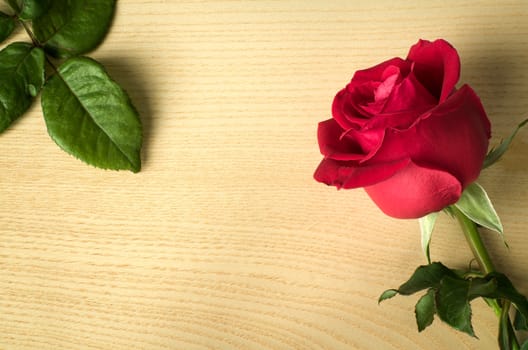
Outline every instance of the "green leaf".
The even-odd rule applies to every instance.
[[[438,288],[442,279],[446,276],[456,277],[456,274],[444,265],[438,262],[431,263],[433,264],[419,266],[408,281],[401,285],[398,289],[398,293],[404,295],[409,295],[422,290],[430,288]]]
[[[22,4],[20,12],[19,17],[24,20],[33,20],[43,15],[47,11],[51,4],[51,0],[22,0]]]
[[[473,278],[468,280],[469,286],[467,296],[468,300],[472,300],[478,297],[484,297],[497,298],[498,282],[492,275],[488,275],[487,277],[483,278]]]
[[[526,340],[522,345],[520,349],[521,350],[528,350],[528,340]]]
[[[34,33],[38,41],[44,45],[46,51],[54,57],[65,58],[82,54],[90,51],[96,48],[105,37],[110,26],[113,17],[115,5],[115,0],[53,0],[48,10],[43,16],[36,18],[33,22],[33,27]]]
[[[44,54],[42,50],[25,43],[13,43],[0,51],[0,132],[3,132],[10,124],[24,113],[30,106],[34,97],[38,92],[42,86],[44,81]]]
[[[510,301],[515,307],[517,311],[517,315],[515,321],[515,326],[521,328],[526,327],[526,319],[528,319],[528,301],[526,297],[518,292],[509,279],[503,274],[496,272],[494,272],[487,275],[483,278],[475,278],[470,281],[470,286],[467,293],[469,299],[473,299],[479,297],[498,299],[505,299]]]
[[[419,332],[423,331],[427,327],[432,324],[436,310],[435,307],[435,294],[433,289],[429,289],[427,293],[420,298],[415,307],[415,314],[418,328]]]
[[[141,168],[140,151],[142,139],[141,130],[141,124],[137,113],[124,90],[111,79],[100,64],[93,60],[85,57],[77,57],[68,60],[58,68],[57,72],[44,86],[42,94],[42,107],[49,134],[54,141],[65,151],[91,165],[106,169],[126,169],[137,173]]]
[[[486,168],[492,165],[499,160],[508,149],[511,143],[519,130],[528,123],[528,119],[526,119],[517,126],[509,137],[501,142],[497,148],[491,150],[487,155],[485,159],[483,164],[483,168]]]
[[[398,291],[394,289],[389,289],[385,291],[381,294],[381,295],[378,300],[378,303],[380,303],[385,300],[389,299],[393,297],[397,294],[398,294]]]
[[[433,212],[419,219],[419,222],[421,234],[421,241],[422,249],[426,257],[428,263],[431,264],[430,255],[430,251],[429,247],[432,234],[436,221],[439,212]]]
[[[471,321],[472,314],[470,302],[477,297],[482,297],[491,306],[491,300],[509,300],[517,310],[515,325],[517,329],[527,329],[528,309],[528,300],[516,290],[509,279],[503,274],[494,272],[482,277],[465,277],[457,274],[456,270],[451,270],[440,263],[436,262],[428,265],[418,267],[409,280],[397,289],[390,289],[381,294],[379,302],[390,298],[397,294],[408,295],[427,288],[427,293],[420,298],[415,308],[416,321],[420,332],[432,323],[435,312],[442,321],[456,329],[475,337]],[[507,313],[503,312],[504,321],[499,330],[499,342],[504,348],[510,350],[506,346],[510,343],[512,330]]]
[[[461,197],[455,206],[470,219],[476,223],[482,226],[495,231],[503,235],[503,227],[499,218],[485,190],[477,183],[471,183],[464,191]]]
[[[0,132],[3,132],[10,124],[24,113],[28,109],[31,104],[32,98],[27,92],[25,80],[18,74],[10,72],[3,72],[0,82]]]
[[[16,13],[20,12],[20,8],[17,0],[7,0],[7,2],[10,6]]]
[[[438,262],[431,263],[433,264],[419,266],[410,277],[409,280],[404,283],[397,289],[389,289],[382,293],[382,294],[379,298],[379,302],[393,297],[397,294],[410,295],[422,290],[432,288],[438,288],[443,277],[446,276],[452,276],[456,277],[456,274],[444,265]]]
[[[498,273],[494,273],[489,276],[496,279],[498,284],[497,289],[497,297],[511,301],[514,305],[518,312],[519,312],[526,318],[528,318],[528,301],[526,297],[518,292],[509,279],[503,274]]]
[[[467,298],[469,287],[468,281],[462,279],[445,276],[442,280],[436,296],[436,303],[437,313],[442,320],[454,328],[475,337],[471,322],[471,307]]]
[[[27,43],[19,42],[15,42],[0,51],[0,72],[13,72],[23,77],[26,83],[28,93],[32,96],[36,96],[44,84],[45,78],[45,71],[44,67],[45,63],[45,55],[42,49],[33,46]]]
[[[493,272],[482,278],[474,278],[470,280],[470,285],[468,291],[468,298],[473,299],[479,297],[498,299],[506,299],[512,302],[518,311],[528,318],[528,301],[525,296],[519,293],[508,278],[503,273]]]
[[[0,11],[0,43],[7,39],[11,34],[13,31],[15,27],[15,19],[12,17]]]

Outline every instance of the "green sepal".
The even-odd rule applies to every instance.
[[[482,169],[489,167],[498,161],[508,149],[511,143],[519,130],[528,123],[528,119],[523,120],[514,130],[511,135],[500,143],[496,148],[492,148],[485,158]]]
[[[115,0],[53,0],[49,8],[44,14],[33,21],[33,31],[38,41],[43,44],[47,53],[58,58],[66,58],[83,54],[95,49],[105,37],[110,27],[114,12],[115,6]]]
[[[102,65],[94,60],[84,57],[76,57],[68,60],[58,67],[56,74],[49,79],[43,89],[42,96],[42,108],[49,135],[64,151],[89,164],[103,169],[139,171],[141,167],[140,152],[142,140],[141,123],[138,114],[125,91],[109,77]]]
[[[438,214],[438,212],[433,212],[419,219],[419,223],[421,234],[421,241],[422,249],[426,258],[428,263],[431,264],[430,253],[430,242]]]
[[[415,307],[415,315],[418,328],[419,332],[423,331],[427,327],[432,324],[436,312],[435,299],[435,294],[434,289],[431,289],[419,299]]]
[[[499,217],[494,208],[485,190],[478,184],[474,182],[467,187],[462,194],[458,202],[454,204],[464,215],[474,222],[482,226],[497,232],[503,235],[503,227]]]
[[[3,132],[11,123],[22,115],[30,106],[34,98],[41,88],[44,82],[44,62],[45,58],[42,50],[25,43],[16,42],[4,48],[0,53],[0,74],[1,78],[0,83],[0,132]]]
[[[52,0],[22,0],[20,8],[19,17],[24,20],[34,20],[39,17],[45,14],[49,8],[51,4]]]
[[[14,17],[8,15],[0,11],[0,43],[7,39],[12,33],[15,27],[15,21]]]

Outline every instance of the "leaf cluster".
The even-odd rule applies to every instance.
[[[477,276],[472,272],[464,272],[450,269],[439,262],[435,262],[418,267],[409,279],[398,288],[386,290],[379,298],[379,302],[393,297],[397,294],[404,295],[410,295],[422,291],[426,291],[418,301],[415,307],[415,313],[418,330],[422,331],[433,323],[435,314],[444,322],[456,329],[475,337],[471,320],[472,314],[471,301],[480,297],[485,298],[486,302],[494,301],[501,304],[507,301],[514,305],[516,312],[516,317],[514,325],[517,330],[528,330],[528,299],[516,290],[510,280],[503,274],[494,272],[484,276]],[[508,338],[509,331],[499,332],[503,344],[509,344]],[[507,316],[504,322],[501,322],[501,327],[506,328],[509,324]]]
[[[139,116],[127,94],[108,74],[99,62],[83,55],[95,49],[107,35],[115,12],[115,0],[6,0],[14,13],[0,13],[0,42],[9,38],[17,25],[22,26],[29,35],[31,42],[12,42],[0,51],[0,133],[4,131],[16,120],[27,111],[40,92],[42,109],[49,135],[63,150],[89,164],[104,169],[139,171],[141,167],[140,153],[142,141],[142,130]]]

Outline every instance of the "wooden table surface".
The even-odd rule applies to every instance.
[[[395,220],[382,215],[362,190],[339,191],[315,182],[311,175],[321,159],[316,140],[316,123],[329,117],[333,95],[347,83],[354,72],[395,56],[403,56],[418,39],[446,38],[458,49],[462,62],[461,82],[470,83],[479,94],[493,124],[494,145],[528,114],[528,2],[522,1],[325,1],[123,0],[118,3],[115,21],[104,44],[92,54],[129,93],[140,113],[145,129],[142,171],[138,174],[97,170],[64,153],[48,138],[39,103],[0,137],[0,349],[496,349],[497,319],[482,301],[473,303],[473,321],[479,341],[452,330],[438,320],[421,334],[417,332],[413,313],[416,297],[397,297],[378,306],[377,299],[382,290],[398,286],[419,265],[424,263],[417,220]],[[484,234],[498,269],[508,273],[521,291],[528,295],[528,130],[523,130],[502,162],[482,173],[480,182],[486,187],[502,219],[510,251],[493,232]],[[458,227],[448,216],[442,216],[432,241],[432,258],[454,267],[465,267],[472,258]]]

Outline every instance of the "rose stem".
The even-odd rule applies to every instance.
[[[450,206],[461,227],[467,241],[472,251],[474,256],[484,273],[488,274],[495,271],[492,261],[485,247],[475,223],[466,217],[459,209],[454,206]],[[488,299],[489,304],[500,319],[507,317],[508,327],[512,341],[512,350],[519,350],[519,345],[509,319],[507,316],[510,306],[510,301],[504,301],[502,307],[494,300]]]

